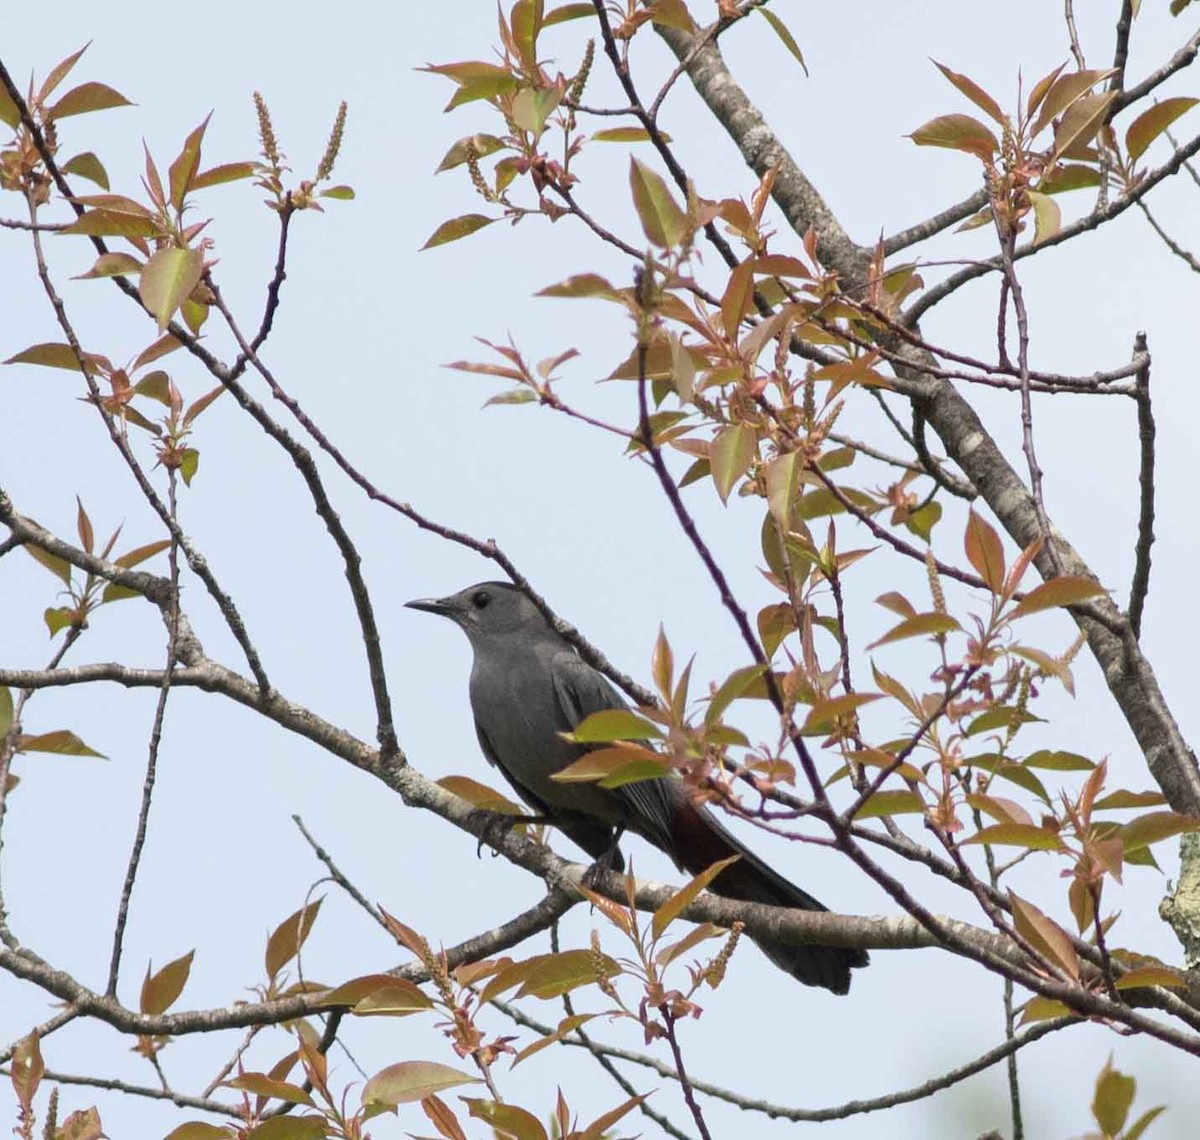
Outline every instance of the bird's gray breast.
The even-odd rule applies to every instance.
[[[470,698],[477,725],[494,758],[518,788],[524,788],[551,811],[576,813],[595,817],[615,825],[625,816],[621,802],[612,792],[590,783],[565,783],[550,778],[583,755],[584,749],[563,739],[558,733],[571,731],[588,711],[565,699],[560,678],[556,686],[556,673],[578,660],[568,646],[543,641],[498,647],[477,644],[470,682]],[[556,660],[566,653],[572,660]]]

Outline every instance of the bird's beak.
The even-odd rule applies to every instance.
[[[449,617],[453,615],[454,609],[451,598],[439,599],[435,598],[415,599],[404,603],[405,607]]]

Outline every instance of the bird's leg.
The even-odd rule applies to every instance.
[[[624,870],[624,860],[619,848],[620,841],[625,833],[626,827],[625,823],[620,823],[614,829],[608,846],[589,866],[585,871],[582,878],[583,884],[592,889],[601,877],[608,872],[619,872]]]
[[[505,836],[515,827],[523,825],[537,825],[551,822],[543,815],[513,814],[482,809],[475,809],[471,814],[468,821],[472,828],[478,825],[481,829],[478,839],[477,857],[481,857],[482,849],[485,845],[493,848],[493,856],[499,853],[496,849]]]

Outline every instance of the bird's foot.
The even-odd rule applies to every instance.
[[[507,835],[515,828],[543,822],[543,817],[490,811],[486,809],[477,809],[471,812],[468,822],[472,829],[479,828],[477,851],[477,857],[481,857],[484,845],[491,847],[493,856],[499,853],[497,849]]]
[[[623,828],[615,832],[612,842],[608,848],[585,869],[581,880],[584,886],[594,890],[599,883],[608,872],[621,873],[625,868],[625,862],[619,847],[619,842],[624,830]]]

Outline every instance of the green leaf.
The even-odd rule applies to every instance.
[[[533,402],[539,398],[537,392],[528,387],[519,387],[496,394],[485,401],[481,407],[509,405],[518,405]]]
[[[260,170],[259,164],[254,162],[235,162],[216,166],[195,175],[191,182],[191,190],[196,191],[217,185],[252,177]]]
[[[110,182],[104,166],[93,152],[83,152],[74,156],[62,165],[61,169],[63,173],[82,177],[100,186],[106,191],[110,189]]]
[[[755,9],[764,17],[788,50],[800,65],[807,77],[809,73],[803,55],[798,45],[787,27],[776,13],[765,7],[760,6]]]
[[[205,118],[187,137],[179,155],[171,164],[168,178],[170,203],[176,211],[182,211],[185,198],[198,171],[201,153],[202,142],[211,114]]]
[[[905,521],[906,528],[926,542],[930,542],[932,529],[942,519],[943,511],[942,504],[936,501],[931,501],[910,514]]]
[[[300,1116],[290,1115],[270,1118],[259,1124],[246,1134],[245,1140],[321,1140],[328,1136],[327,1121],[321,1116]]]
[[[140,1013],[156,1016],[165,1012],[179,997],[188,979],[195,951],[194,950],[169,963],[156,973],[151,976],[149,963],[140,993]]]
[[[606,955],[601,954],[598,962],[590,950],[572,950],[553,954],[540,955],[521,964],[525,967],[517,997],[533,996],[545,1000],[556,998],[579,987],[596,981],[598,968],[607,978],[621,974],[621,967]]]
[[[1145,847],[1180,834],[1194,832],[1200,829],[1200,820],[1169,811],[1147,813],[1120,827],[1118,833],[1124,844],[1126,852]]]
[[[999,144],[993,132],[977,119],[964,114],[952,114],[935,118],[916,130],[909,136],[917,145],[950,148],[973,154],[988,163],[992,160],[999,148]]]
[[[14,719],[14,704],[10,688],[0,685],[0,741],[6,736],[10,729]]]
[[[882,698],[882,693],[850,693],[817,702],[809,711],[801,730],[805,735],[831,730],[835,722],[842,717],[855,712],[861,707]]]
[[[1101,174],[1096,168],[1079,164],[1060,164],[1050,170],[1040,185],[1041,192],[1047,194],[1063,193],[1078,189],[1097,187],[1101,181]]]
[[[696,26],[690,15],[686,3],[682,0],[653,0],[646,7],[651,16],[653,22],[656,26],[674,28],[688,33],[695,32]]]
[[[1136,967],[1116,979],[1116,986],[1118,990],[1134,989],[1143,987],[1154,986],[1186,989],[1188,984],[1187,978],[1178,971],[1164,966],[1151,966]]]
[[[347,201],[354,200],[355,196],[355,192],[351,186],[343,184],[339,184],[320,191],[318,196],[324,198],[340,201]]]
[[[669,773],[670,768],[657,754],[640,745],[624,742],[586,752],[584,756],[552,775],[553,780],[568,783],[602,781],[606,786],[610,786],[609,781],[615,779],[621,783],[662,776]]]
[[[447,791],[465,800],[474,806],[485,810],[514,815],[525,815],[525,811],[521,806],[492,788],[468,777],[452,775],[440,778],[434,782]]]
[[[1080,576],[1063,575],[1046,581],[1031,591],[1009,612],[1008,617],[1013,619],[1048,609],[1076,604],[1107,593],[1103,587],[1092,579]]]
[[[982,828],[974,835],[960,842],[964,845],[977,844],[1015,846],[1031,850],[1063,850],[1064,846],[1058,834],[1032,824],[1008,823],[1001,823]]]
[[[708,707],[705,714],[705,725],[710,727],[719,722],[729,705],[743,695],[752,682],[761,676],[767,669],[766,664],[755,664],[734,671],[717,689],[709,699]]]
[[[266,949],[264,962],[268,978],[274,978],[287,963],[298,954],[308,936],[319,912],[323,899],[319,898],[314,902],[299,909],[278,925],[269,938]]]
[[[183,427],[189,427],[201,413],[205,411],[214,401],[226,391],[224,384],[218,384],[217,386],[199,397],[188,407],[183,418]]]
[[[662,177],[636,159],[631,159],[629,176],[634,205],[646,237],[653,244],[665,249],[675,248],[683,242],[690,230],[687,217],[675,201]]]
[[[434,173],[440,173],[454,168],[468,161],[472,153],[478,158],[485,157],[503,149],[505,145],[502,139],[492,135],[483,133],[478,133],[457,140],[447,152]]]
[[[1065,1017],[1072,1016],[1072,1010],[1063,1003],[1037,995],[1025,1004],[1020,1021],[1021,1026],[1036,1022]]]
[[[1109,91],[1085,94],[1067,109],[1055,129],[1055,149],[1051,161],[1055,163],[1060,157],[1083,158],[1087,156],[1086,148],[1093,140],[1103,125],[1116,93]]]
[[[200,250],[169,246],[156,251],[145,264],[140,275],[139,293],[144,304],[156,319],[160,333],[164,331],[180,306],[200,281],[204,268],[204,257]]]
[[[609,743],[621,740],[661,739],[664,735],[659,728],[630,709],[606,709],[588,715],[570,734],[563,734],[574,743]]]
[[[48,342],[34,345],[6,359],[4,364],[16,364],[25,363],[76,371],[80,368],[79,360],[73,348],[67,344]],[[96,374],[98,362],[107,364],[106,358],[84,353],[85,366],[90,374]]]
[[[125,569],[129,569],[145,561],[170,546],[170,539],[153,542],[133,549],[120,556],[115,560],[115,564]]]
[[[1071,752],[1056,750],[1038,750],[1026,757],[1023,762],[1026,766],[1048,770],[1059,771],[1089,771],[1095,768],[1095,763],[1083,756]]]
[[[1091,1107],[1095,1120],[1107,1136],[1116,1136],[1123,1128],[1136,1092],[1136,1079],[1113,1070],[1110,1056],[1096,1083],[1095,1092]]]
[[[90,236],[141,238],[161,235],[159,223],[151,216],[100,208],[88,211],[71,224],[58,232],[62,234],[80,234]]]
[[[198,1121],[191,1121],[174,1128],[163,1140],[229,1140],[229,1133],[227,1129],[204,1122]]]
[[[1109,794],[1096,800],[1093,805],[1093,811],[1110,810],[1124,810],[1145,807],[1163,806],[1167,801],[1161,793],[1156,791],[1134,792],[1124,789],[1119,789]]]
[[[69,586],[71,579],[71,565],[66,560],[39,547],[28,541],[23,545],[24,550],[40,564]]]
[[[104,278],[122,275],[135,275],[141,272],[143,265],[141,261],[131,255],[121,252],[109,252],[99,256],[90,271],[80,275],[76,279],[89,279]]]
[[[433,1001],[415,985],[403,979],[395,978],[388,985],[380,987],[367,994],[354,1004],[352,1012],[357,1015],[380,1015],[401,1016],[434,1009]]]
[[[180,451],[180,461],[179,470],[186,486],[190,486],[197,472],[200,455],[198,450],[194,448],[185,448]]]
[[[16,752],[41,752],[65,755],[87,756],[108,759],[104,755],[91,749],[75,734],[66,730],[58,730],[53,732],[32,736],[20,736],[17,741]]]
[[[618,292],[607,279],[595,273],[585,273],[570,277],[563,281],[539,290],[534,296],[561,298],[600,298],[608,300],[618,299]]]
[[[547,119],[560,104],[563,92],[559,87],[538,89],[530,88],[523,89],[512,99],[511,110],[512,120],[516,126],[538,137],[543,131]]]
[[[1009,890],[1008,894],[1015,927],[1041,954],[1064,969],[1070,977],[1077,980],[1079,976],[1079,959],[1067,932],[1035,906]]]
[[[56,120],[70,116],[123,106],[132,105],[129,100],[107,85],[97,82],[86,82],[66,92],[47,112],[48,117]]]
[[[931,612],[913,616],[905,619],[891,629],[881,638],[866,647],[870,649],[912,637],[930,635],[937,637],[961,630],[959,623],[948,615]]]
[[[593,133],[589,138],[594,142],[611,142],[628,143],[650,141],[651,136],[647,130],[643,127],[626,126],[599,130]]]
[[[535,1115],[518,1106],[484,1099],[463,1097],[471,1116],[488,1122],[493,1130],[493,1136],[507,1140],[547,1140],[548,1133]]]
[[[424,250],[461,239],[491,224],[497,219],[479,214],[469,214],[450,219],[439,226],[420,249]]]
[[[78,613],[71,606],[49,607],[44,612],[44,620],[46,624],[51,638],[63,629],[72,625],[76,619]]]
[[[5,88],[0,85],[0,121],[15,130],[21,122],[20,109],[13,101]]]
[[[738,264],[731,274],[721,300],[722,322],[724,330],[730,341],[736,343],[741,322],[753,305],[754,283],[754,264],[751,259]]]
[[[586,18],[594,18],[596,13],[594,5],[584,2],[576,2],[563,5],[546,14],[543,23],[544,27],[577,19]]]
[[[994,529],[972,509],[969,513],[964,538],[964,547],[968,560],[993,594],[999,594],[1003,588],[1005,573],[1005,561],[1002,543]]]
[[[986,754],[970,758],[967,763],[989,773],[997,778],[1004,779],[1034,794],[1046,805],[1050,804],[1050,796],[1042,781],[1025,766],[999,754]]]
[[[288,1103],[312,1106],[313,1102],[311,1097],[303,1088],[260,1072],[243,1073],[223,1083],[227,1087],[251,1093],[264,1098],[282,1100]]]
[[[449,111],[472,101],[493,99],[497,96],[515,93],[519,88],[518,80],[506,69],[485,64],[468,65],[491,68],[490,72],[480,72],[460,81],[458,89],[447,104],[445,110]]]
[[[351,1007],[378,990],[392,986],[399,981],[395,976],[387,974],[372,974],[354,978],[331,990],[322,997],[320,1003],[323,1008],[338,1006]]]
[[[911,790],[880,790],[873,793],[856,813],[855,819],[888,817],[899,814],[924,813],[924,806],[919,795]]]
[[[995,100],[972,80],[963,74],[955,72],[935,60],[935,65],[949,82],[998,124],[1003,127],[1006,122],[1006,117]]]
[[[754,429],[744,423],[724,426],[716,434],[710,447],[709,461],[716,490],[723,503],[727,502],[728,496],[739,479],[748,471],[758,455],[758,441]]]
[[[1076,72],[1069,72],[1052,80],[1041,103],[1038,117],[1030,131],[1030,137],[1035,136],[1074,103],[1082,98],[1088,91],[1111,75],[1113,71],[1084,70]]]
[[[1151,1123],[1166,1110],[1165,1104],[1151,1108],[1141,1115],[1125,1132],[1122,1140],[1140,1140]],[[1180,0],[1173,0],[1172,10],[1179,4]],[[1182,0],[1185,6],[1191,0]]]
[[[1041,722],[1042,718],[1014,706],[996,706],[981,714],[972,721],[967,730],[967,736],[974,736],[997,729],[1012,730],[1029,723]]]
[[[740,859],[741,855],[735,855],[715,863],[697,875],[684,887],[678,891],[655,911],[652,920],[652,934],[655,939],[660,938],[670,924],[724,869]]]
[[[1035,226],[1034,243],[1042,243],[1057,234],[1061,228],[1061,210],[1057,203],[1046,194],[1030,190],[1028,196],[1034,210]]]
[[[439,1063],[426,1061],[407,1061],[391,1065],[377,1073],[367,1081],[362,1091],[362,1104],[366,1107],[394,1108],[400,1104],[416,1102],[446,1089],[466,1084],[479,1083],[481,1079]]]

